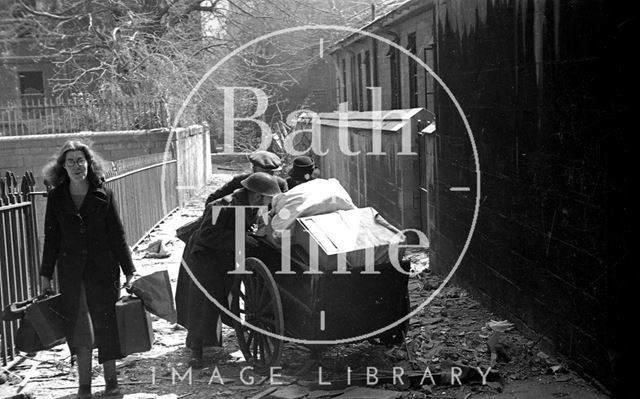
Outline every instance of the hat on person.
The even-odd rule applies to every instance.
[[[257,151],[248,155],[249,160],[253,166],[262,168],[263,169],[271,171],[276,171],[281,169],[281,159],[275,154],[271,152],[267,151]]]
[[[297,156],[293,162],[293,166],[289,172],[289,176],[298,181],[306,181],[311,180],[314,176],[315,165],[313,160],[307,156]]]
[[[241,181],[241,185],[246,189],[257,193],[266,196],[273,196],[281,193],[281,191],[277,181],[275,177],[267,173],[263,172],[255,172],[248,177]]]

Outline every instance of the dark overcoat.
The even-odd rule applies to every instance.
[[[228,305],[227,299],[233,282],[233,275],[226,273],[234,269],[235,261],[235,208],[222,208],[213,223],[213,206],[249,205],[245,189],[238,189],[233,194],[215,201],[205,207],[199,228],[191,237],[185,248],[183,255],[183,264],[180,270],[176,291],[176,306],[179,323],[188,329],[187,346],[192,339],[202,339],[206,345],[221,346],[220,323],[227,317],[222,317],[220,309],[204,295],[185,271],[185,264],[202,285],[220,304]],[[256,221],[257,210],[246,209],[245,214],[245,232]],[[244,247],[249,251],[252,243],[247,242]]]
[[[218,200],[231,194],[236,190],[243,188],[241,181],[249,177],[253,173],[246,173],[244,174],[236,175],[229,181],[208,196],[205,202],[205,206],[214,201]],[[287,181],[279,176],[274,176],[277,182],[282,193],[286,192],[288,190]]]
[[[40,275],[51,278],[56,267],[65,318],[65,330],[70,349],[74,351],[72,339],[78,312],[80,285],[84,283],[87,303],[93,322],[95,339],[99,352],[99,362],[121,358],[115,313],[115,302],[119,299],[120,287],[120,268],[126,276],[133,274],[135,270],[123,228],[112,193],[108,188],[91,185],[79,210],[75,206],[69,191],[68,181],[51,190],[48,195],[45,218],[45,236]]]

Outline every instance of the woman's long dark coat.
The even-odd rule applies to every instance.
[[[207,205],[203,214],[201,224],[197,231],[193,234],[185,248],[183,255],[183,260],[198,280],[211,295],[220,303],[226,304],[229,291],[233,282],[233,275],[226,273],[234,269],[235,259],[235,208],[222,208],[214,223],[212,222],[213,206],[249,205],[245,189],[239,189],[232,194]],[[221,346],[220,336],[216,334],[217,322],[221,312],[199,289],[181,265],[176,291],[176,306],[179,323],[188,329],[187,347],[192,339],[202,339],[206,345]],[[245,229],[249,228],[256,219],[257,210],[246,209],[245,214]],[[248,252],[251,248],[251,244],[246,242],[245,247]],[[221,318],[226,321],[226,317]]]
[[[135,270],[121,221],[116,208],[112,193],[108,188],[91,186],[79,210],[75,206],[69,191],[69,183],[66,182],[49,191],[45,217],[45,238],[40,275],[51,278],[57,266],[59,286],[66,317],[65,330],[68,342],[73,346],[71,340],[78,315],[80,284],[84,282],[87,302],[93,322],[96,344],[99,350],[99,363],[121,357],[115,313],[115,303],[118,299],[120,291],[120,267],[125,275],[133,274]]]

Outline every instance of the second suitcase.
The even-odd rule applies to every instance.
[[[26,317],[30,322],[35,330],[44,348],[49,348],[65,342],[65,338],[64,323],[65,319],[62,313],[62,304],[60,294],[58,294],[34,301],[26,310]]]
[[[122,355],[128,355],[132,353],[145,352],[151,349],[154,339],[152,326],[150,318],[148,314],[145,310],[142,301],[137,297],[127,296],[116,302],[116,313],[120,346]]]

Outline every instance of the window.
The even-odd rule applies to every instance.
[[[434,98],[435,90],[434,79],[432,75],[425,69],[424,83],[425,87],[425,108],[433,112],[434,110]],[[426,64],[434,70],[434,48],[431,42],[424,50],[424,57],[423,59]]]
[[[342,101],[344,102],[348,101],[347,96],[347,75],[346,60],[344,57],[342,60]]]
[[[358,53],[357,56],[357,63],[358,67],[357,71],[358,87],[358,93],[357,110],[362,111],[363,111],[363,76],[362,72],[363,66],[362,57],[362,53]]]
[[[372,86],[371,65],[370,56],[370,51],[365,51],[364,59],[365,81],[366,99],[365,110],[371,111],[372,107],[372,94],[371,90],[366,88]]]
[[[400,54],[399,50],[392,46],[390,46],[387,55],[389,58],[390,65],[391,93],[391,109],[398,109],[402,107],[401,100],[401,83],[400,79],[401,75],[400,66]]]
[[[19,84],[21,99],[24,100],[39,101],[44,98],[44,88],[43,73],[40,71],[31,71],[27,72],[19,72]]]
[[[409,93],[409,108],[416,108],[418,105],[418,79],[417,64],[415,60],[409,57],[408,62]],[[407,42],[407,49],[414,55],[416,55],[416,36],[415,32],[408,35]]]
[[[350,58],[350,64],[351,86],[351,98],[352,100],[350,109],[355,110],[359,109],[358,108],[357,85],[356,61],[353,55]]]

